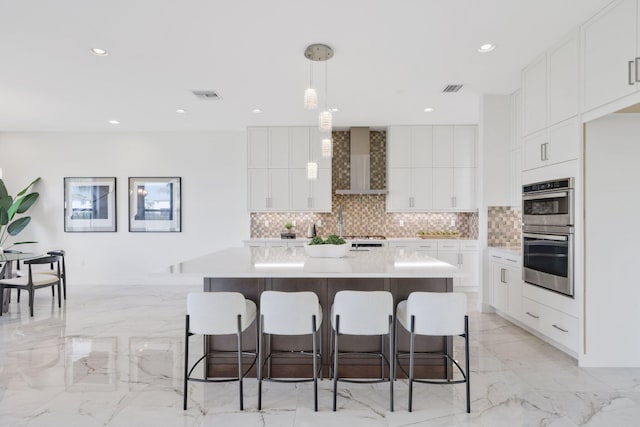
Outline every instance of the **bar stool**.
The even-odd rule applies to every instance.
[[[254,365],[257,358],[257,352],[242,352],[242,333],[255,321],[257,312],[256,305],[253,301],[245,299],[242,294],[235,292],[201,292],[187,294],[187,311],[185,323],[185,339],[183,409],[187,410],[187,381],[208,382],[220,382],[239,381],[240,410],[243,410],[243,379]],[[205,348],[205,353],[188,371],[189,337],[196,334],[205,335],[222,335],[237,334],[238,377],[221,379],[204,378],[191,378],[191,374],[197,365],[209,355],[236,353],[225,351],[209,351]],[[243,355],[254,356],[252,365],[243,373]]]
[[[433,384],[453,384],[466,383],[466,411],[470,414],[469,347],[468,318],[466,313],[467,305],[466,295],[462,293],[412,292],[406,300],[402,301],[397,305],[395,330],[396,338],[396,356],[397,366],[406,373],[399,362],[400,355],[397,349],[397,326],[399,322],[410,333],[409,368],[409,392],[408,411],[412,412],[413,382],[417,382]],[[456,381],[449,377],[448,366],[446,370],[446,379],[437,381],[418,379],[414,379],[414,363],[415,359],[414,340],[415,335],[443,336],[448,338],[457,335],[465,338],[465,369],[463,370],[456,360],[448,353],[448,344],[443,353],[421,353],[427,355],[433,355],[446,359],[446,363],[452,362],[458,369],[464,378]]]
[[[335,340],[331,353],[333,357],[333,411],[336,411],[337,401],[337,381],[356,383],[373,383],[384,382],[384,363],[387,362],[389,370],[390,398],[390,411],[394,411],[393,384],[393,358],[394,354],[392,334],[393,314],[393,298],[391,293],[386,291],[340,291],[336,293],[331,311],[332,335],[332,341]],[[381,364],[381,380],[363,380],[339,379],[338,370],[338,362],[341,355],[358,354],[379,357]],[[369,353],[357,352],[339,352],[339,335],[362,335],[369,336],[380,335],[380,352]],[[384,354],[384,335],[388,336],[389,350],[389,359]]]
[[[305,382],[314,381],[314,411],[318,411],[318,359],[322,362],[322,355],[321,351],[322,345],[321,336],[318,332],[322,321],[322,310],[317,295],[313,292],[293,292],[265,291],[261,293],[260,304],[258,375],[258,409],[261,410],[262,398],[263,365],[270,362],[274,355],[281,353],[291,353],[291,351],[283,351],[273,352],[270,347],[265,361],[264,355],[263,334],[273,335],[312,335],[312,354],[302,350],[296,353],[311,356],[313,361],[313,377],[306,379],[272,379],[269,372],[269,381],[280,382]]]

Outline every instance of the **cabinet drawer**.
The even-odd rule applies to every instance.
[[[463,241],[459,242],[460,251],[473,251],[478,250],[479,246],[478,241]]]
[[[553,340],[574,351],[578,350],[578,322],[577,318],[571,316],[527,298],[523,298],[522,303],[522,308],[523,312],[522,319],[524,323]]]
[[[388,247],[393,248],[408,248],[413,246],[414,245],[410,242],[406,241],[402,242],[388,242]]]
[[[460,243],[456,241],[438,241],[437,243],[437,247],[438,251],[456,251],[456,252],[460,250]]]
[[[432,251],[436,252],[438,248],[438,244],[435,242],[428,242],[424,243],[419,243],[414,245],[414,249],[421,251]]]

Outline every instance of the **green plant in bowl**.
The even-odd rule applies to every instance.
[[[325,243],[323,239],[319,236],[315,236],[317,237],[314,237],[310,240],[309,245],[321,245]]]
[[[336,235],[329,235],[326,240],[325,243],[328,244],[341,245],[346,243],[346,241],[338,236]]]

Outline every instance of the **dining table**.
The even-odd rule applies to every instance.
[[[0,278],[4,279],[13,277],[13,263],[38,257],[38,254],[22,252],[2,252],[0,255]],[[3,306],[1,307],[2,313],[7,313],[9,310],[9,306],[11,294],[11,288],[5,288],[4,293]]]

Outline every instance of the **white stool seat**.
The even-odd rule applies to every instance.
[[[412,292],[406,300],[399,302],[396,308],[396,338],[398,323],[410,333],[409,368],[409,397],[408,410],[412,412],[413,381],[439,384],[449,384],[466,383],[467,414],[470,410],[469,351],[468,316],[466,312],[467,306],[466,294],[461,293],[441,292]],[[439,355],[445,359],[445,373],[450,363],[456,366],[463,376],[464,380],[453,380],[448,377],[441,381],[421,380],[414,379],[414,335],[442,336],[446,337],[463,336],[465,340],[465,369],[463,370],[456,360],[448,353],[448,344],[446,344],[444,353]],[[396,343],[396,360],[399,366],[398,348]]]
[[[240,410],[243,410],[243,379],[249,371],[243,372],[242,358],[245,353],[242,349],[242,333],[256,320],[257,308],[254,302],[246,299],[243,295],[237,292],[201,292],[197,293],[188,293],[187,298],[187,311],[185,323],[185,353],[183,403],[183,409],[187,409],[187,380],[213,382],[228,381],[228,379],[215,380],[206,378],[202,379],[191,378],[191,374],[197,365],[203,360],[207,361],[208,355],[216,352],[205,349],[205,354],[188,371],[189,337],[196,334],[205,335],[222,335],[237,334],[238,377],[230,379],[239,381]]]
[[[348,335],[381,336],[379,353],[366,354],[370,356],[380,357],[381,367],[381,380],[349,380],[353,382],[379,382],[384,381],[384,361],[388,362],[390,390],[390,410],[393,411],[393,358],[394,354],[392,334],[393,314],[393,295],[387,291],[354,291],[344,290],[336,293],[331,310],[332,338],[333,346],[333,377],[334,381],[333,400],[333,412],[337,407],[337,391],[339,351],[339,336],[344,334]],[[389,359],[384,356],[384,335],[388,335],[389,347]]]
[[[261,410],[262,402],[262,385],[263,377],[262,368],[265,361],[264,350],[263,334],[269,334],[268,341],[272,335],[312,335],[312,348],[313,378],[305,380],[290,380],[293,382],[314,381],[314,410],[318,411],[318,396],[317,381],[318,373],[317,362],[322,360],[322,353],[316,349],[322,348],[320,328],[322,321],[322,309],[317,294],[308,291],[298,292],[264,291],[261,295],[260,302],[260,319],[258,369],[258,409]],[[269,345],[269,349],[266,359],[269,368],[268,377],[270,374],[270,365],[273,354]],[[318,337],[320,337],[320,345],[317,344]],[[298,354],[310,354],[302,351]]]

